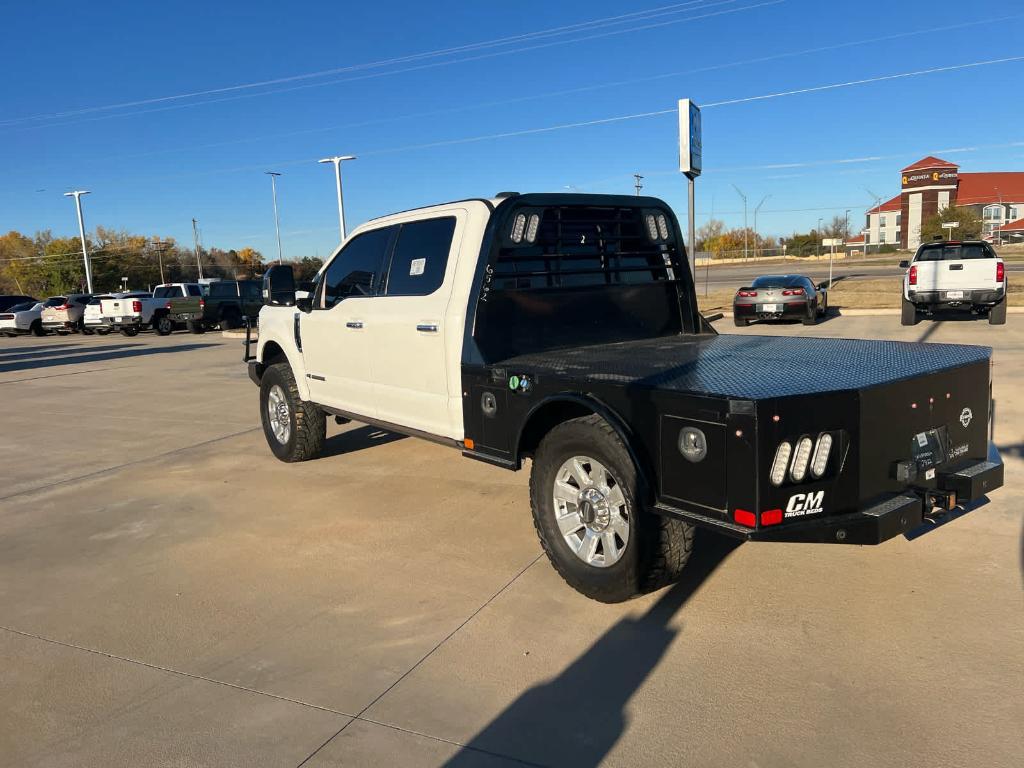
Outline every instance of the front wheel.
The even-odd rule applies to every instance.
[[[326,420],[324,411],[315,404],[301,400],[291,368],[287,363],[278,363],[268,367],[262,376],[260,388],[260,405],[262,425],[266,439],[274,455],[283,462],[296,462],[316,458],[321,453],[326,434]]]
[[[644,508],[635,465],[618,434],[601,418],[595,415],[570,420],[554,428],[543,439],[535,455],[530,480],[531,507],[539,540],[554,568],[570,586],[589,598],[608,603],[619,602],[660,588],[677,579],[691,554],[694,528],[683,521],[657,515]]]

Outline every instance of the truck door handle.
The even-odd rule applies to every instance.
[[[949,270],[961,270],[963,269],[963,265],[961,264],[953,264],[949,265]]]
[[[424,324],[417,324],[416,329],[419,332],[423,332],[436,333],[438,330],[438,324],[432,324],[426,323]]]
[[[346,321],[346,327],[352,329],[363,329],[363,321]]]

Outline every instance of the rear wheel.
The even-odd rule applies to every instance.
[[[816,325],[818,318],[818,313],[815,307],[808,304],[807,312],[807,316],[801,318],[801,322],[805,325]]]
[[[749,323],[748,319],[738,317],[734,315],[734,325],[737,327],[747,327]]]
[[[188,331],[193,334],[201,334],[205,332],[205,328],[200,321],[193,321],[189,320],[191,321],[187,321],[186,326]]]
[[[998,304],[992,307],[988,314],[988,322],[993,325],[1001,325],[1006,323],[1007,305],[1008,298],[1005,298]]]
[[[169,315],[164,314],[155,319],[153,323],[153,327],[156,333],[161,336],[170,335],[174,329],[174,324]]]
[[[682,521],[654,514],[643,507],[636,468],[618,434],[601,418],[595,415],[570,420],[554,428],[543,439],[535,455],[530,480],[531,504],[535,527],[549,561],[566,582],[583,595],[602,602],[620,602],[667,585],[679,577],[692,551],[694,528]]]
[[[219,328],[223,331],[238,328],[241,324],[241,319],[236,312],[227,312],[222,317],[219,324]]]
[[[103,328],[101,327],[95,329],[95,333],[99,335],[105,336],[105,335],[109,334],[111,329],[107,328]]]
[[[30,327],[30,332],[34,335],[38,337],[45,336],[46,333],[42,326],[41,321],[37,320],[32,323]]]
[[[120,329],[121,334],[127,337],[133,337],[138,335],[139,331],[138,327],[132,326],[127,326]]]
[[[904,298],[902,299],[901,320],[901,324],[904,326],[911,326],[916,325],[919,320],[916,305]]]
[[[297,462],[316,458],[321,453],[326,433],[326,420],[324,411],[315,404],[301,400],[291,368],[287,363],[278,363],[268,367],[262,376],[260,390],[261,419],[265,436],[272,451],[277,458],[286,462]]]

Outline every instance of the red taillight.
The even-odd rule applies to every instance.
[[[756,527],[756,516],[753,512],[737,508],[734,511],[734,518],[737,524],[752,528]]]
[[[200,297],[199,301],[199,305],[200,309],[205,308],[205,299]]]
[[[132,303],[132,313],[142,313],[142,306],[141,301],[135,299]]]
[[[72,305],[66,304],[54,307],[55,310],[62,311],[66,311],[70,309]]]
[[[783,519],[783,513],[782,509],[774,509],[761,512],[761,524],[765,526],[774,525],[781,523]]]
[[[910,267],[908,280],[910,285],[917,285],[917,267],[918,266],[914,265]]]
[[[165,305],[165,309],[171,310],[169,309],[173,308],[171,307],[171,303],[172,302],[168,301],[167,302]]]
[[[757,297],[757,291],[745,290],[740,290],[737,295],[740,297]]]
[[[1004,281],[1005,275],[1004,264],[1001,262],[997,262],[996,267],[996,282],[1000,283]]]
[[[804,295],[805,291],[801,288],[794,288],[790,289],[786,289],[782,292],[784,296],[793,296]]]

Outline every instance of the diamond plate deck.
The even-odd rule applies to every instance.
[[[989,360],[991,348],[978,346],[866,340],[736,335],[717,336],[679,336],[557,350],[513,357],[496,364],[514,373],[530,372],[568,378],[578,382],[600,382],[735,398],[762,399],[866,388]]]

